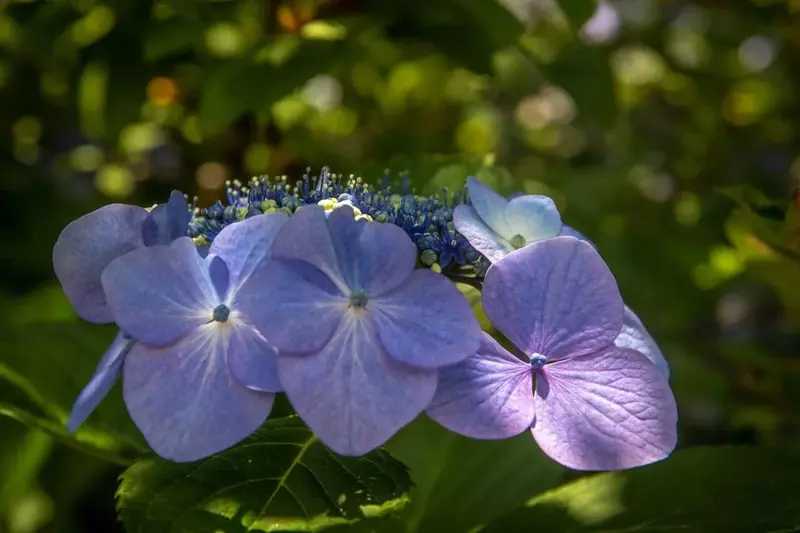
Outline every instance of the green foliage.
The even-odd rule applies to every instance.
[[[511,511],[531,497],[558,485],[566,471],[544,455],[527,432],[511,439],[499,441],[478,441],[466,438],[446,430],[426,417],[422,416],[395,436],[387,446],[388,450],[409,467],[415,485],[403,532],[408,533],[416,532],[467,531]]]
[[[476,531],[507,533],[537,529],[542,531],[607,532],[637,531],[641,533],[683,531],[710,533],[727,533],[765,531],[795,531],[800,521],[800,504],[796,496],[800,487],[800,480],[789,465],[797,464],[798,453],[781,450],[729,447],[691,449],[679,452],[660,464],[625,472],[599,474],[583,478],[531,499],[524,507]]]
[[[383,523],[406,506],[410,481],[406,468],[384,451],[378,450],[359,458],[338,457],[326,449],[296,417],[269,420],[260,430],[237,446],[198,463],[176,464],[158,459],[144,459],[124,472],[118,492],[120,517],[129,533],[193,532],[296,531],[319,531],[352,526],[359,529],[381,531]]]
[[[0,351],[3,355],[0,365],[0,378],[23,394],[24,398],[17,400],[24,407],[0,403],[0,416],[5,416],[54,436],[63,442],[114,461],[125,463],[129,458],[146,449],[140,435],[133,425],[125,410],[117,389],[76,433],[74,437],[68,435],[64,426],[72,404],[80,391],[88,382],[99,359],[115,335],[114,327],[95,326],[76,322],[46,322],[25,324],[5,329],[0,340]]]

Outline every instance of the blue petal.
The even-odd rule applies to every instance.
[[[348,286],[353,290],[364,290],[372,297],[378,296],[399,286],[413,272],[417,257],[417,248],[404,230],[392,224],[371,223],[365,220],[356,221],[351,207],[338,207],[328,217],[330,233],[342,274]]]
[[[261,262],[268,260],[272,243],[277,234],[288,220],[287,216],[281,213],[254,216],[243,221],[226,226],[214,239],[209,252],[223,258],[230,272],[233,292],[237,291]]]
[[[125,357],[135,342],[120,332],[109,347],[102,357],[90,381],[81,392],[73,405],[67,424],[67,431],[73,434],[106,396],[113,386],[120,375]]]
[[[93,323],[109,323],[115,321],[108,306],[101,282],[101,273],[113,260],[144,245],[141,234],[142,221],[147,217],[147,211],[139,207],[120,204],[111,204],[85,215],[69,224],[61,233],[53,248],[53,263],[55,272],[67,297],[80,317]]]
[[[326,275],[338,287],[342,294],[349,295],[350,289],[342,274],[327,222],[327,218],[323,209],[315,205],[309,205],[300,208],[293,214],[275,238],[272,245],[271,252],[273,258],[302,261],[308,263]]]
[[[272,260],[259,265],[236,294],[232,307],[239,312],[278,350],[296,353],[305,353],[319,350],[330,340],[349,303],[326,276],[312,266],[299,261]]]
[[[551,198],[539,195],[526,195],[511,200],[506,207],[504,213],[509,230],[512,235],[521,235],[527,244],[556,236],[560,233],[562,228],[561,217],[555,204]]]
[[[654,365],[669,378],[670,372],[668,364],[661,351],[655,341],[639,318],[630,308],[626,305],[622,330],[614,342],[617,347],[633,349],[638,351],[645,355]]]
[[[245,324],[238,324],[230,331],[230,345],[227,362],[232,375],[244,386],[253,390],[269,392],[279,392],[283,390],[278,378],[277,367],[277,351],[259,332]]]
[[[582,233],[575,229],[570,226],[563,225],[559,236],[571,236],[588,243],[594,248],[597,249],[596,245]]]
[[[455,285],[446,278],[429,270],[417,270],[399,289],[367,303],[368,314],[387,353],[399,361],[416,367],[432,369],[459,362],[474,354],[480,345],[481,329],[468,301]]]
[[[162,457],[178,462],[194,461],[226,449],[247,437],[264,422],[271,409],[274,398],[273,394],[251,390],[241,385],[231,374],[225,361],[229,356],[226,335],[221,332],[224,327],[215,322],[201,327],[171,346],[156,348],[137,343],[128,355],[124,366],[123,389],[125,403],[132,418],[153,450]]]
[[[514,249],[506,240],[501,237],[486,225],[478,215],[474,208],[464,205],[459,205],[454,209],[453,219],[456,230],[464,236],[472,247],[482,254],[491,262],[496,262],[504,257]]]
[[[484,281],[482,299],[484,311],[493,324],[513,343],[529,357],[537,353],[546,356],[550,361],[594,353],[610,346],[621,330],[623,317],[623,303],[615,280],[607,266],[591,246],[572,237],[557,237],[535,243],[512,253],[490,267]]]
[[[541,449],[553,459],[564,465],[577,470],[616,470],[636,467],[664,459],[675,449],[677,438],[677,407],[666,377],[639,352],[612,346],[600,353],[561,361],[545,366],[542,375],[537,378],[535,402],[535,420],[532,432]]]
[[[531,366],[510,354],[487,333],[483,333],[482,345],[477,353],[458,364],[440,369],[436,395],[427,410],[427,415],[449,430],[477,439],[505,439],[521,433],[532,426],[534,418],[533,377]]]
[[[384,352],[380,342],[367,321],[362,319],[351,319],[344,322],[328,344],[320,352],[300,357],[279,352],[278,363],[280,379],[293,406],[297,412],[325,445],[338,454],[352,456],[362,455],[382,445],[396,432],[411,421],[428,405],[434,394],[437,380],[435,371],[416,369],[395,361]]]
[[[205,260],[197,253],[195,245],[190,238],[184,237],[167,246],[161,245],[139,249],[111,263],[103,272],[102,281],[115,320],[121,329],[137,340],[153,345],[164,345],[172,343],[198,326],[212,320],[213,311],[220,301],[215,292]]]
[[[172,191],[167,204],[160,204],[152,209],[143,224],[142,229],[143,240],[146,246],[152,246],[160,244],[165,245],[187,234],[187,228],[192,216],[184,195],[178,191]]]
[[[503,197],[486,186],[475,177],[469,176],[467,180],[467,186],[471,203],[480,218],[496,233],[506,238],[513,236],[506,221],[504,211],[509,202]]]

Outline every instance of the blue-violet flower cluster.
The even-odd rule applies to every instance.
[[[228,448],[254,432],[269,416],[276,393],[284,392],[298,415],[330,449],[342,455],[361,455],[375,449],[423,412],[446,428],[476,439],[505,439],[528,430],[543,451],[559,463],[578,470],[615,470],[647,464],[667,457],[676,445],[677,409],[668,383],[668,363],[636,314],[623,303],[615,279],[591,242],[563,223],[554,201],[542,195],[518,195],[507,200],[471,176],[462,192],[420,197],[403,185],[398,192],[385,182],[378,188],[324,171],[295,183],[264,177],[228,185],[228,202],[200,208],[175,191],[168,202],[150,210],[115,203],[68,224],[54,247],[54,270],[78,315],[94,323],[114,323],[121,329],[74,405],[67,428],[74,432],[122,375],[124,401],[132,418],[156,454],[175,461],[194,461]],[[511,351],[482,330],[457,281],[482,289],[482,308],[496,329],[512,344]]]

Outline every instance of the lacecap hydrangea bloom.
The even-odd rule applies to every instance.
[[[67,297],[80,317],[90,322],[104,324],[115,322],[101,283],[101,274],[113,260],[139,248],[168,243],[186,234],[192,216],[183,193],[173,191],[167,204],[160,204],[149,210],[137,206],[116,204],[105,206],[74,221],[65,227],[54,246],[53,253],[54,270]],[[67,425],[69,432],[74,432],[103,399],[119,377],[125,356],[134,344],[131,338],[120,332],[102,357],[91,380],[83,390],[73,406]]]
[[[137,207],[113,208],[106,216],[88,215],[66,229],[54,251],[56,272],[79,315],[94,322],[116,322],[122,332],[108,353],[75,410],[85,417],[122,372],[124,399],[132,418],[156,453],[175,461],[191,461],[221,451],[246,437],[268,417],[275,393],[284,390],[293,407],[324,444],[339,454],[361,455],[379,446],[423,411],[450,429],[477,438],[506,438],[531,428],[538,444],[555,460],[576,469],[618,469],[660,460],[674,448],[676,411],[668,383],[666,362],[643,324],[622,302],[614,278],[587,239],[563,224],[553,201],[543,196],[520,196],[507,200],[471,177],[465,191],[422,197],[403,186],[374,188],[351,176],[347,179],[324,171],[319,177],[306,176],[296,183],[262,177],[228,186],[228,203],[200,208],[172,201],[142,217]],[[490,320],[517,347],[511,353],[482,331],[456,281],[483,288],[483,305]]]

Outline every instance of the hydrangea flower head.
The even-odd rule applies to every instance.
[[[321,206],[306,206],[296,211],[277,236],[271,249],[272,259],[253,272],[252,283],[269,298],[251,298],[255,291],[244,291],[240,302],[244,311],[253,314],[254,324],[278,350],[278,372],[281,383],[296,411],[328,447],[342,455],[361,455],[379,446],[426,408],[436,389],[438,368],[464,360],[478,349],[481,329],[466,299],[449,280],[429,270],[415,270],[416,246],[399,226],[355,219],[352,208],[341,206],[326,215]]]
[[[539,242],[512,253],[490,267],[483,286],[483,307],[487,316],[521,353],[517,358],[486,334],[477,354],[460,363],[441,370],[439,388],[427,414],[452,431],[484,439],[508,438],[529,429],[544,452],[560,463],[577,470],[615,470],[643,465],[665,458],[676,446],[677,409],[666,376],[639,351],[614,345],[623,323],[624,306],[613,276],[592,246],[573,237],[559,237]]]
[[[477,179],[471,176],[466,181],[472,205],[457,205],[453,214],[455,229],[465,237],[473,247],[493,262],[499,260],[510,252],[543,239],[558,236],[562,228],[561,218],[555,203],[549,197],[538,195],[520,195],[508,200],[487,187]]]
[[[242,440],[263,423],[270,411],[275,392],[281,390],[275,367],[275,351],[255,325],[259,323],[258,306],[270,297],[268,293],[247,287],[253,272],[260,263],[268,260],[270,243],[288,217],[277,213],[253,218],[226,228],[217,236],[206,258],[201,257],[190,237],[182,237],[169,244],[137,249],[113,261],[102,273],[102,283],[108,305],[121,329],[137,341],[127,354],[123,372],[123,394],[128,411],[150,445],[159,455],[177,461],[192,461],[220,451]],[[239,301],[245,293],[249,304],[247,313]]]
[[[70,223],[61,233],[54,247],[53,254],[54,269],[65,293],[78,315],[88,321],[96,323],[114,323],[101,282],[101,274],[112,261],[134,250],[147,246],[166,244],[186,234],[191,216],[184,194],[173,190],[168,203],[157,205],[151,210],[132,205],[116,204],[105,206]],[[79,395],[72,409],[67,425],[68,431],[74,432],[105,397],[119,376],[125,356],[132,347],[132,340],[120,332],[102,357],[91,380]]]

